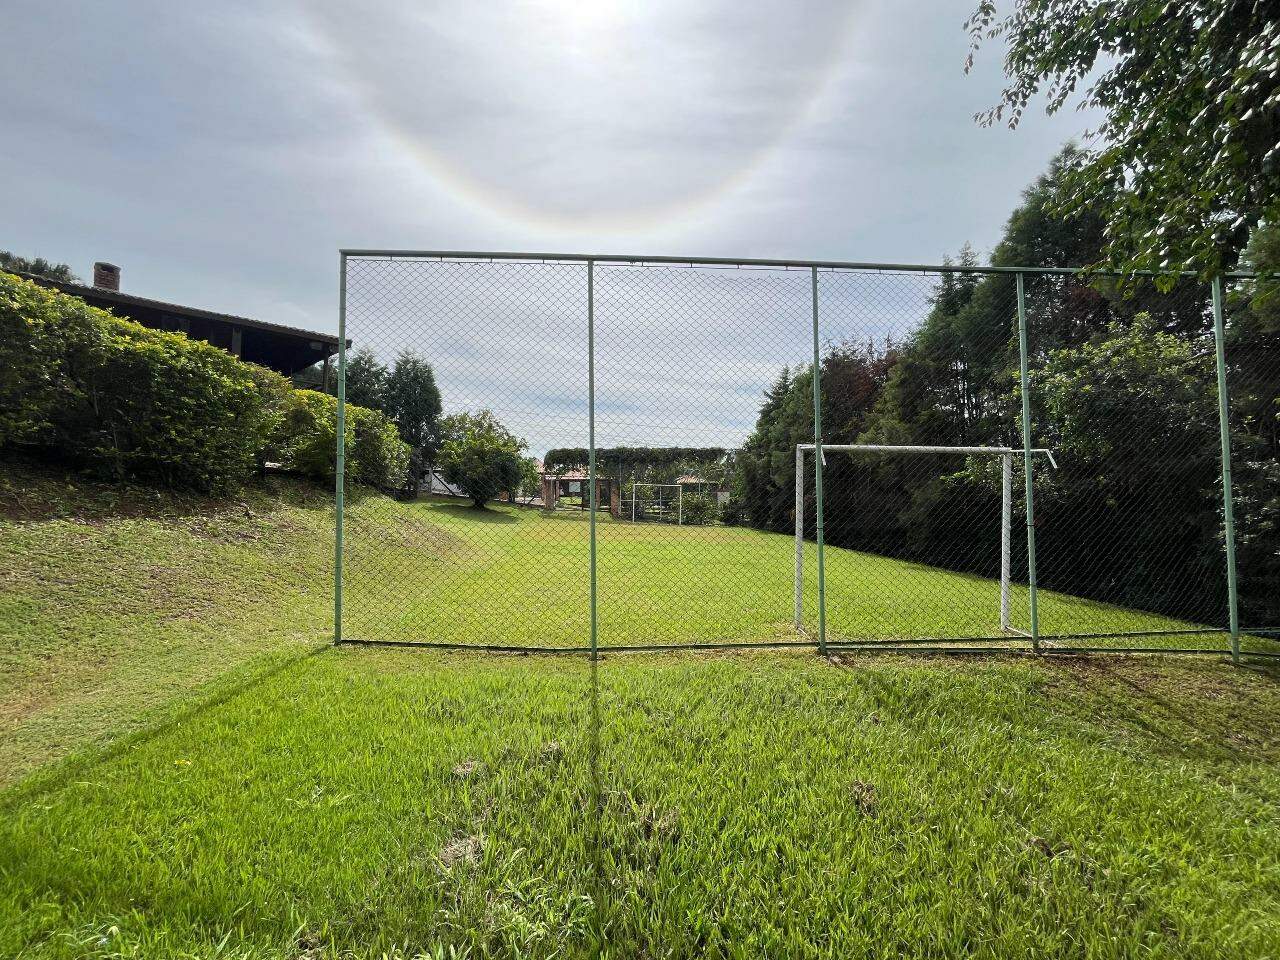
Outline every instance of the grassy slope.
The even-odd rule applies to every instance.
[[[329,521],[325,500],[291,485],[249,493],[243,507],[171,500],[14,473],[1,490],[7,521],[0,524],[0,769],[9,775],[80,749],[70,762],[52,765],[0,795],[0,956],[405,956],[450,944],[503,955],[589,954],[602,929],[613,955],[1264,956],[1280,953],[1280,688],[1271,674],[1233,670],[1218,661],[1013,662],[848,659],[844,669],[798,654],[608,658],[600,666],[598,761],[593,764],[592,686],[588,664],[552,658],[325,649]],[[397,602],[465,629],[486,621],[465,603],[467,591],[506,586],[510,624],[526,622],[530,610],[568,610],[578,597],[534,586],[586,584],[554,571],[576,556],[585,526],[579,518],[483,518],[438,505],[404,507],[371,496],[359,502],[355,520],[401,587]],[[622,634],[651,620],[655,638],[758,624],[766,606],[790,603],[758,584],[774,560],[741,562],[740,551],[716,554],[738,531],[696,531],[697,547],[679,546],[667,528],[632,530],[655,544],[611,568],[627,528],[602,525],[602,586],[621,576],[632,600],[606,599],[602,622]],[[675,615],[638,602],[738,555],[737,574],[675,595],[690,602]],[[431,583],[469,585],[450,607],[432,608],[406,577],[435,562]],[[502,556],[524,526],[555,563],[531,566],[527,552]],[[747,595],[739,604],[723,586],[735,581]]]
[[[233,503],[77,482],[26,468],[10,468],[0,481],[0,783],[93,741],[133,728],[151,714],[226,674],[254,670],[323,643],[331,628],[331,513],[326,493],[282,480],[251,489]],[[347,528],[347,624],[349,636],[533,644],[583,644],[588,634],[587,523],[584,515],[502,507],[479,513],[453,503],[400,504],[383,497],[355,494]],[[746,529],[632,525],[604,520],[598,525],[601,644],[792,638],[793,540]],[[997,636],[998,586],[992,581],[834,548],[828,552],[828,621],[833,637]],[[1042,621],[1087,629],[1168,627],[1175,621],[1041,592]],[[815,557],[810,543],[806,563],[806,623],[816,621]],[[1014,623],[1025,624],[1025,590],[1014,588]]]
[[[13,468],[0,474],[0,784],[45,761],[140,724],[156,710],[238,668],[250,670],[323,642],[330,631],[331,521],[324,496],[288,482],[251,490],[234,503],[156,495],[147,491],[68,481],[40,471]]]

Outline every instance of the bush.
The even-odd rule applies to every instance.
[[[444,418],[441,424],[444,441],[439,451],[438,464],[445,480],[459,488],[472,499],[473,505],[479,508],[502,492],[514,492],[527,477],[527,461],[523,455],[526,445],[498,422],[491,412],[483,410],[476,414],[463,413]]]
[[[330,395],[310,390],[293,390],[285,402],[283,414],[271,442],[270,453],[283,467],[319,480],[332,482],[335,472],[337,400]],[[383,488],[403,486],[410,462],[410,447],[401,441],[394,425],[380,412],[348,403],[345,407],[345,448],[347,453],[346,474],[349,480]]]
[[[701,494],[690,494],[683,497],[683,523],[687,525],[707,525],[713,523],[717,514],[717,502],[712,496]]]
[[[179,334],[153,330],[92,307],[77,299],[7,274],[0,276],[0,446],[19,446],[80,465],[118,479],[137,477],[171,485],[210,490],[235,484],[252,474],[279,419],[279,404],[289,387],[282,376],[242,361],[213,346]]]

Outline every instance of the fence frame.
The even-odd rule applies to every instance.
[[[1040,640],[1036,596],[1033,455],[1049,451],[1031,446],[1028,336],[1025,299],[1025,275],[1155,277],[1152,271],[1123,272],[1095,268],[892,263],[848,261],[535,252],[342,248],[340,254],[335,472],[334,643],[518,653],[589,654],[594,666],[600,655],[597,594],[595,340],[594,272],[596,264],[773,269],[810,272],[814,434],[812,443],[796,446],[797,477],[803,468],[804,450],[814,450],[816,540],[818,572],[818,652],[826,657],[830,649],[853,652],[1002,655],[1134,654],[1229,655],[1235,665],[1244,657],[1280,659],[1280,652],[1242,651],[1239,620],[1222,280],[1257,280],[1257,273],[1237,270],[1219,273],[1210,279],[1219,416],[1223,499],[1223,535],[1228,594],[1228,627],[1115,633],[1057,634],[1055,640],[1086,640],[1125,636],[1228,634],[1229,649],[1043,645]],[[348,263],[350,259],[473,262],[547,262],[580,263],[586,265],[587,294],[589,441],[588,458],[589,510],[590,628],[589,645],[548,647],[350,638],[343,631],[343,570],[345,493],[345,412]],[[1022,448],[981,448],[984,453],[1001,453],[1007,487],[1009,455],[1022,452],[1024,463],[1031,647],[978,646],[964,640],[826,640],[822,473],[824,447],[821,414],[819,271],[897,274],[1004,274],[1016,277]],[[789,640],[617,645],[603,648],[609,652],[631,652],[814,647],[816,640]],[[1201,277],[1196,271],[1182,270],[1157,275],[1178,278]],[[803,487],[796,483],[797,518],[803,514]],[[1246,629],[1260,636],[1280,635],[1280,628]],[[826,445],[834,449],[870,449],[870,445]],[[796,577],[802,576],[802,549],[796,551]],[[796,618],[800,618],[800,598],[796,592]],[[946,447],[947,452],[964,451],[964,447]]]

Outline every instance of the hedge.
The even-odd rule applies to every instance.
[[[317,404],[277,373],[243,361],[218,348],[182,334],[153,330],[93,307],[79,299],[0,272],[0,448],[20,449],[80,466],[115,479],[138,478],[171,486],[215,490],[239,484],[281,449],[301,454],[307,474],[332,477],[335,399],[314,393],[330,408],[326,450],[316,446],[326,435],[297,414],[300,407]],[[353,480],[385,485],[400,483],[408,457],[393,427],[377,412],[348,406],[348,444],[353,450]],[[289,423],[306,435],[293,437]]]
[[[331,481],[334,476],[337,401],[333,396],[310,390],[293,390],[286,400],[283,415],[268,449],[282,467],[318,479]],[[347,452],[346,475],[349,480],[385,488],[403,486],[409,469],[411,448],[401,440],[394,424],[382,413],[362,406],[347,404],[345,408],[345,448]]]

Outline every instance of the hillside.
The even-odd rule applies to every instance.
[[[331,629],[332,509],[325,492],[292,480],[274,479],[248,488],[231,501],[89,482],[34,467],[10,466],[0,473],[0,760],[0,784],[48,760],[64,756],[100,739],[139,727],[158,711],[186,701],[197,690],[299,655],[326,641]]]

